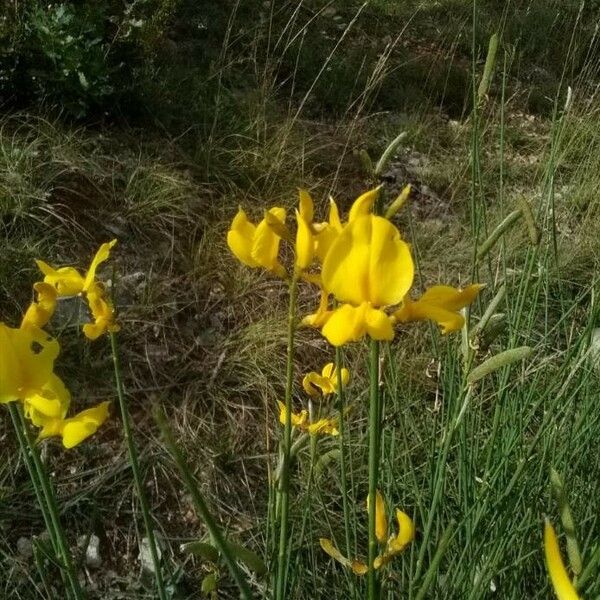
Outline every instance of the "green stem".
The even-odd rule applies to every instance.
[[[61,559],[75,599],[81,600],[85,598],[72,562],[71,556],[61,524],[56,499],[52,485],[40,457],[34,441],[29,436],[21,407],[13,403],[9,403],[9,409],[18,439],[24,454],[29,456],[31,460],[25,459],[29,468],[32,463],[37,478],[33,477],[33,470],[30,471],[34,488],[36,488],[36,481],[39,483],[47,511],[44,517],[49,534],[53,540],[53,544]],[[45,513],[38,488],[35,493],[43,513]]]
[[[206,525],[212,541],[223,557],[232,576],[239,588],[244,600],[253,600],[252,592],[232,553],[230,546],[223,536],[216,522],[212,516],[204,499],[198,488],[191,471],[176,443],[172,432],[167,423],[164,413],[156,406],[153,413],[161,431],[164,441],[173,457],[182,476],[198,513]]]
[[[275,599],[280,600],[285,600],[285,583],[286,575],[289,529],[289,494],[291,433],[292,429],[291,421],[292,407],[294,343],[297,293],[297,279],[295,275],[290,282],[287,341],[287,353],[285,397],[286,417],[284,426],[282,468],[279,482],[280,496],[280,524],[276,582],[275,583]]]
[[[379,460],[380,412],[379,373],[379,341],[370,339],[370,383],[369,418],[369,501],[368,524],[369,541],[368,546],[368,600],[377,600],[380,596],[377,574],[374,568],[374,562],[378,552],[378,544],[376,536],[376,497],[378,482]]]
[[[50,516],[46,507],[40,482],[34,464],[30,455],[25,435],[22,429],[18,413],[18,408],[9,402],[9,412],[17,438],[22,456],[25,462],[40,510],[41,510],[45,525],[49,535],[52,546],[58,558],[59,556],[59,551],[56,539],[56,534]]]
[[[167,600],[156,543],[151,516],[144,488],[142,476],[140,471],[137,450],[133,439],[122,379],[116,334],[111,332],[110,337],[116,388],[121,413],[124,435],[127,446],[133,476],[142,514],[155,575],[156,583],[160,600]]]
[[[348,489],[345,448],[346,447],[345,440],[346,429],[345,420],[345,396],[343,386],[342,375],[343,361],[341,347],[336,347],[335,352],[335,365],[337,376],[337,393],[339,405],[339,439],[341,479],[341,487],[345,530],[346,556],[352,556],[350,533],[350,513],[348,499]]]

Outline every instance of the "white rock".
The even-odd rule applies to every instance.
[[[17,541],[17,550],[20,555],[25,558],[29,558],[33,556],[33,548],[32,543],[30,539],[25,537],[20,537]]]
[[[94,534],[92,534],[89,539],[88,545],[86,549],[85,556],[86,565],[91,568],[96,569],[100,567],[102,563],[102,559],[100,555],[100,542],[99,537]]]
[[[152,559],[152,555],[148,538],[144,537],[141,541],[140,545],[139,556],[140,563],[143,571],[147,573],[153,574],[155,573],[154,564]],[[158,561],[160,562],[162,555],[161,549],[159,544],[157,542],[157,547]]]

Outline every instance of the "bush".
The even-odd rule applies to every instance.
[[[86,3],[66,2],[47,4],[39,0],[28,0],[7,12],[0,23],[2,38],[0,45],[0,100],[4,102],[10,100],[19,105],[35,100],[58,106],[70,116],[77,118],[93,115],[109,109],[135,91],[142,74],[161,39],[166,24],[174,13],[178,0],[141,0],[131,4],[113,0],[101,0]]]

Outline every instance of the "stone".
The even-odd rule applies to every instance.
[[[150,544],[148,538],[144,537],[141,541],[140,545],[139,554],[139,558],[143,573],[154,574],[155,572],[154,564],[152,558],[152,554],[150,548]],[[162,555],[160,547],[157,539],[157,547],[158,561],[160,562]]]
[[[17,541],[17,550],[19,554],[24,558],[28,559],[33,556],[33,547],[32,543],[30,539],[25,537],[20,537]]]

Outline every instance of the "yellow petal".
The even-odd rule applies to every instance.
[[[102,286],[96,283],[85,296],[94,322],[84,325],[83,332],[86,337],[91,340],[95,340],[107,331],[114,332],[118,331],[120,328],[116,322],[114,309],[111,302],[105,296],[105,292]]]
[[[290,231],[284,221],[279,219],[280,217],[269,211],[264,211],[264,219],[266,223],[276,236],[293,244],[294,239]]]
[[[362,194],[355,200],[350,210],[348,221],[350,223],[359,217],[368,215],[371,213],[373,206],[379,195],[381,186],[379,186]]]
[[[411,287],[414,274],[414,266],[408,245],[400,237],[399,230],[383,217],[369,216],[359,217],[346,226],[330,248],[323,264],[322,277],[324,288],[333,294],[339,301],[351,303],[357,306],[365,302],[371,302],[375,307],[398,304]]]
[[[301,216],[300,212],[296,211],[297,225],[297,231],[295,248],[296,252],[296,267],[300,272],[308,269],[312,262],[314,254],[314,238],[308,222]]]
[[[62,436],[63,446],[68,449],[74,447],[95,433],[108,417],[109,413],[108,408],[111,402],[105,401],[94,407],[83,411],[74,416],[64,421],[62,428]]]
[[[253,241],[251,253],[252,258],[257,264],[281,277],[286,277],[285,270],[278,260],[279,244],[281,238],[274,232],[265,219],[263,219],[256,228]],[[283,223],[285,220],[285,209],[277,207],[269,209],[269,214],[273,216]]]
[[[387,536],[388,524],[387,519],[384,499],[380,491],[377,489],[376,496],[375,514],[376,528],[376,538],[381,543],[385,543],[387,540]],[[370,503],[370,496],[368,496],[366,503],[366,510],[369,511]]]
[[[357,308],[349,304],[344,304],[333,311],[322,329],[323,336],[334,346],[340,346],[352,341],[359,341],[366,333],[366,312],[369,304],[365,303]]]
[[[43,281],[53,286],[60,297],[73,296],[78,295],[83,289],[84,279],[74,267],[63,267],[55,269],[43,261],[36,259],[36,264],[45,276]]]
[[[389,341],[393,339],[394,335],[393,323],[389,316],[383,311],[369,307],[365,314],[366,326],[367,332],[371,338],[378,340],[385,340]]]
[[[472,284],[462,289],[443,285],[433,286],[425,291],[419,301],[427,302],[427,303],[439,306],[451,311],[457,311],[471,304],[475,299],[479,293],[485,286],[481,284]]]
[[[99,265],[104,262],[109,258],[111,249],[115,246],[118,240],[114,239],[109,242],[103,243],[98,250],[95,255],[86,274],[86,276],[83,285],[82,291],[88,291],[95,280],[96,271]]]
[[[60,378],[53,373],[50,378],[39,393],[35,393],[28,396],[23,400],[25,416],[31,420],[34,425],[41,427],[48,418],[53,419],[60,419],[64,418],[69,408],[71,397],[69,392]]]
[[[459,312],[453,312],[441,307],[421,301],[412,302],[407,298],[400,309],[393,313],[393,319],[398,322],[404,323],[416,321],[431,320],[439,324],[444,334],[460,330],[464,324],[464,317]]]
[[[329,217],[328,221],[329,225],[333,228],[339,233],[342,229],[342,225],[341,220],[339,214],[339,210],[337,205],[334,199],[330,196],[329,200],[330,204]]]
[[[569,577],[561,556],[558,542],[556,534],[549,520],[546,520],[544,531],[544,545],[547,569],[555,592],[558,600],[579,600],[579,597]]]
[[[58,342],[42,330],[34,326],[17,329],[9,327],[0,322],[0,402],[7,402],[32,395],[40,391],[52,375],[55,360],[59,353],[60,349]]]
[[[38,441],[51,437],[55,437],[62,436],[63,429],[65,422],[65,420],[61,418],[53,418],[41,417],[34,424],[39,427],[42,427],[38,435]]]
[[[339,435],[339,431],[337,425],[337,419],[322,418],[313,423],[309,424],[306,429],[310,435],[325,434],[335,436]]]
[[[337,206],[334,200],[330,197],[330,206],[329,219],[328,223],[323,223],[314,227],[317,231],[315,238],[315,255],[322,264],[329,250],[341,232],[342,226]]]
[[[376,497],[376,535],[377,539],[380,543],[384,543],[387,539],[387,530],[388,526],[385,507],[385,503],[382,495],[379,490],[377,490]]]
[[[312,199],[308,191],[304,189],[299,189],[299,212],[301,216],[309,225],[313,223],[314,208],[314,204]]]
[[[321,372],[322,377],[328,379],[332,379],[335,372],[335,366],[333,362],[331,362],[324,365]]]
[[[316,397],[333,393],[335,391],[332,387],[330,380],[315,372],[310,372],[303,377],[303,388],[311,397]]]
[[[441,326],[443,335],[463,328],[464,318],[459,311],[473,301],[484,286],[480,284],[472,284],[462,290],[448,286],[434,286],[428,289],[417,301],[413,301],[406,295],[402,307],[392,315],[397,322],[406,322],[424,320],[433,320]]]
[[[291,417],[291,422],[292,426],[302,428],[305,426],[308,420],[308,413],[306,410],[302,410],[300,413],[296,413],[292,412]],[[280,411],[279,420],[282,425],[286,425],[286,417],[287,413],[285,403],[278,401]]]
[[[231,227],[227,235],[227,244],[234,255],[244,264],[251,267],[258,267],[259,265],[252,257],[251,252],[256,228],[248,219],[246,214],[241,207],[238,211],[232,222]]]
[[[352,568],[353,562],[342,554],[334,545],[331,540],[324,538],[320,538],[319,541],[322,549],[331,557],[338,562],[344,566],[348,568]]]
[[[356,560],[352,560],[351,563],[351,568],[354,574],[360,576],[361,576],[365,575],[368,571],[368,566],[364,563],[360,561]]]
[[[30,305],[25,313],[21,323],[21,327],[33,326],[41,328],[45,326],[51,318],[55,310],[57,298],[57,292],[55,287],[48,283],[40,282],[33,285],[36,295],[36,299]]]
[[[323,290],[321,290],[320,303],[317,312],[305,316],[302,320],[302,325],[320,328],[328,321],[332,313],[328,308],[329,298],[329,294]]]
[[[396,509],[396,515],[398,530],[397,535],[389,538],[387,552],[392,555],[395,555],[401,552],[414,540],[415,534],[415,527],[411,518],[405,513],[399,509]]]

